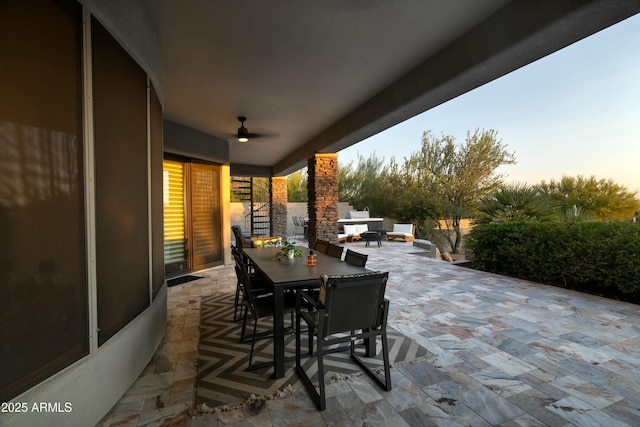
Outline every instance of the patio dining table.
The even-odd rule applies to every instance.
[[[286,289],[307,288],[319,288],[322,275],[340,275],[364,273],[372,271],[365,268],[349,264],[337,258],[315,252],[317,256],[317,264],[311,268],[307,264],[307,257],[308,251],[301,257],[295,257],[291,259],[275,259],[275,256],[281,248],[273,247],[274,248],[246,248],[242,250],[256,268],[267,278],[273,287],[274,300],[273,333],[274,341],[273,350],[274,370],[273,377],[277,379],[283,377],[285,372],[284,313],[284,293]]]

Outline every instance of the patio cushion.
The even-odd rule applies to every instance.
[[[408,235],[413,235],[413,224],[394,224],[394,227],[392,233],[396,233]]]
[[[278,236],[271,236],[267,237],[251,237],[252,247],[256,248],[263,247],[274,247],[281,246],[282,242],[282,238]]]
[[[358,234],[357,231],[356,225],[344,225],[344,234],[346,234],[348,236],[352,236]]]
[[[357,224],[355,225],[356,229],[356,234],[358,234],[358,235],[367,231],[368,231],[368,225],[366,224]]]

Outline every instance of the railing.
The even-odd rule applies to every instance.
[[[246,214],[244,218],[245,220],[245,229],[250,231],[251,236],[256,237],[265,237],[270,235],[271,225],[271,202],[267,202],[254,209],[253,204],[250,205],[250,213]]]

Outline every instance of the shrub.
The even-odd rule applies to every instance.
[[[516,221],[549,221],[557,219],[556,207],[549,196],[538,189],[524,184],[511,184],[513,185],[503,187],[491,194],[482,198],[478,206],[479,215],[476,221],[478,223],[503,222]]]
[[[547,284],[611,296],[626,295],[626,299],[636,300],[640,295],[640,224],[616,222],[549,223],[529,222],[505,222],[477,225],[469,237],[468,245],[474,252],[474,268]]]

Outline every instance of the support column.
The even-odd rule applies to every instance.
[[[287,208],[288,199],[287,186],[287,177],[271,177],[270,193],[271,201],[271,228],[270,232],[271,236],[281,236],[285,239],[287,236],[288,213]]]
[[[329,153],[325,154],[317,154],[308,161],[308,205],[309,225],[308,236],[309,244],[312,245],[319,239],[326,240],[337,243],[338,227],[338,157],[336,153]]]

